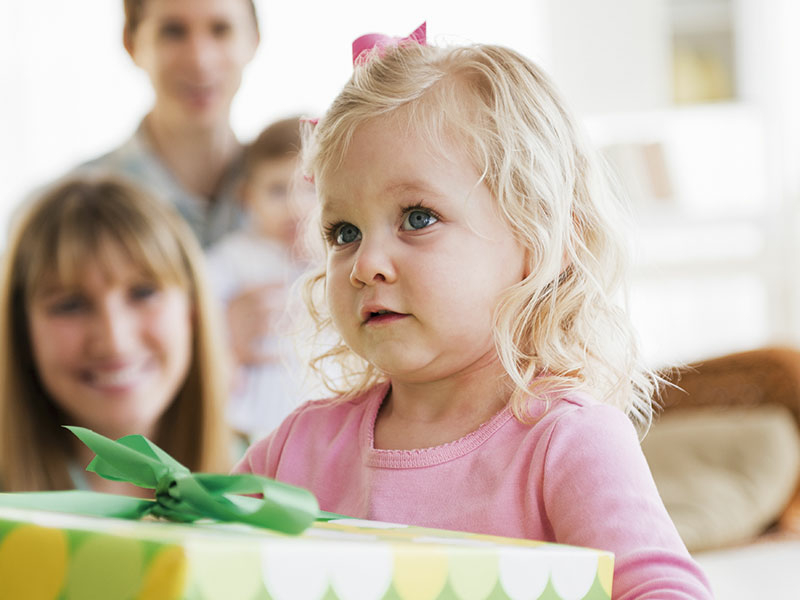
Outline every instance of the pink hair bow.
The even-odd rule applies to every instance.
[[[383,54],[384,48],[411,42],[417,43],[421,45],[426,45],[426,22],[424,22],[408,36],[402,38],[389,36],[375,33],[363,35],[354,40],[352,45],[353,57],[353,64],[356,65],[362,64],[367,60],[368,52],[374,48],[377,49],[379,56]]]

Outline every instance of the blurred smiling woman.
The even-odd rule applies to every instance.
[[[167,206],[129,184],[112,179],[81,179],[64,181],[27,206],[13,227],[3,262],[0,319],[0,488],[7,491],[83,488],[111,492],[141,493],[127,484],[105,480],[83,470],[93,454],[60,425],[82,425],[112,438],[135,433],[146,435],[192,470],[224,472],[229,466],[231,447],[224,420],[225,384],[215,316],[204,281],[201,250],[183,221]]]

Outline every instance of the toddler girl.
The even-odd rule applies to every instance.
[[[325,267],[310,275],[305,295],[320,335],[335,327],[339,342],[312,360],[319,370],[330,360],[338,364],[342,379],[330,382],[335,398],[303,404],[272,434],[251,447],[235,470],[261,474],[312,489],[323,509],[356,517],[549,541],[605,549],[615,552],[614,598],[710,598],[707,580],[687,552],[665,510],[641,452],[635,426],[647,429],[656,379],[642,364],[630,322],[615,302],[624,270],[617,203],[596,161],[548,78],[532,63],[512,50],[486,45],[439,49],[410,40],[359,55],[353,76],[318,125],[307,149],[307,166],[316,183],[325,248]]]

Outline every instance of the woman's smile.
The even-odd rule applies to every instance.
[[[155,372],[154,359],[141,359],[143,360],[121,362],[117,364],[91,367],[81,370],[78,375],[81,380],[89,386],[110,393],[124,393],[132,391],[144,384]]]

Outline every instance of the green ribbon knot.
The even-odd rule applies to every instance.
[[[83,427],[66,426],[97,455],[86,468],[107,479],[128,482],[140,487],[155,490],[155,500],[77,490],[53,492],[0,493],[0,506],[7,506],[102,516],[135,519],[148,515],[183,522],[191,522],[205,518],[225,522],[240,522],[289,534],[299,534],[317,519],[335,518],[340,516],[319,511],[317,500],[310,491],[253,474],[220,475],[192,472],[142,435],[128,435],[115,441]],[[262,495],[260,499],[242,494]]]

